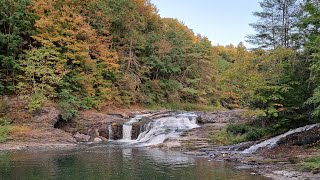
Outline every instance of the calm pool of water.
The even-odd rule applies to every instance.
[[[250,180],[263,179],[262,177],[250,175],[249,171],[237,170],[228,164],[221,162],[210,162],[204,158],[197,158],[174,152],[166,152],[155,149],[141,148],[133,148],[114,145],[100,145],[71,150],[63,151],[31,152],[22,152],[0,153],[0,179],[8,180],[13,179],[63,179],[78,180],[82,179],[95,180],[141,180],[189,180],[187,179],[204,180],[210,179],[219,180],[228,180],[232,179],[237,180]]]

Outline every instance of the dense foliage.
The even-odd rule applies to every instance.
[[[270,126],[277,132],[316,120],[320,113],[320,66],[319,1],[313,0],[298,1],[294,0],[277,1],[273,0],[263,0],[260,4],[263,11],[253,13],[260,19],[253,26],[258,34],[248,36],[248,41],[260,47],[249,51],[243,44],[223,46],[213,46],[207,38],[193,33],[190,29],[176,19],[162,18],[158,15],[156,7],[148,0],[17,0],[0,0],[0,94],[5,95],[14,94],[28,101],[27,109],[31,112],[37,111],[49,100],[57,102],[62,110],[62,119],[71,120],[79,109],[100,108],[107,105],[128,105],[136,103],[149,105],[160,104],[184,104],[191,108],[193,103],[202,106],[222,106],[229,109],[246,107],[255,110],[253,114],[262,118],[255,126]]]

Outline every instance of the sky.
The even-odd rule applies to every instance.
[[[232,44],[236,45],[241,42],[244,42],[247,47],[252,47],[251,45],[245,42],[245,36],[254,33],[254,30],[248,25],[258,20],[253,16],[253,12],[260,11],[259,0],[151,0],[152,3],[155,4],[159,11],[160,17],[167,17],[176,18],[185,24],[197,34],[198,33],[209,38],[213,45],[227,45]]]

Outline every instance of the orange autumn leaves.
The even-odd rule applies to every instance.
[[[38,0],[34,1],[33,10],[38,18],[35,24],[36,34],[31,37],[37,42],[35,44],[45,47],[54,49],[60,53],[59,57],[60,62],[55,65],[56,73],[64,72],[64,74],[72,73],[73,74],[77,73],[78,79],[81,79],[81,83],[86,92],[85,93],[90,96],[95,96],[99,94],[107,98],[110,91],[108,83],[101,74],[112,71],[116,71],[119,67],[117,53],[109,49],[111,48],[110,37],[99,34],[88,22],[86,17],[81,14],[81,4],[71,0],[62,1],[60,0],[49,1]],[[88,5],[93,2],[87,1]],[[108,32],[107,28],[104,32]]]

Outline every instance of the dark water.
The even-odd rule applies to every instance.
[[[190,179],[201,180],[207,180],[211,179],[218,180],[242,180],[251,180],[262,179],[261,177],[250,175],[250,172],[238,170],[227,164],[220,162],[210,162],[204,158],[196,158],[178,153],[172,152],[166,152],[154,149],[142,148],[134,148],[122,147],[114,145],[100,145],[102,146],[88,147],[65,151],[33,152],[0,153],[0,178],[5,180],[16,179],[22,179],[26,180],[31,179],[59,179],[82,180],[80,179],[97,180],[141,180],[186,180]]]

